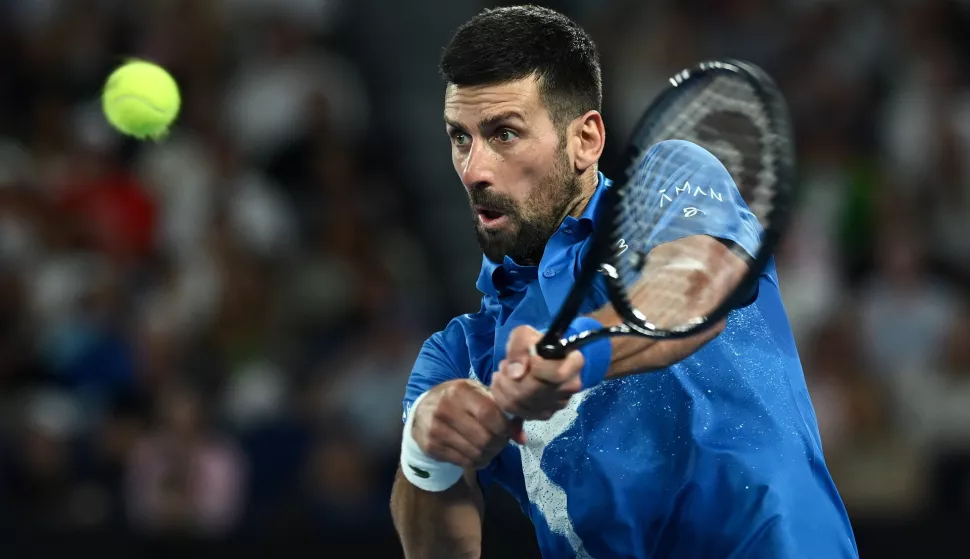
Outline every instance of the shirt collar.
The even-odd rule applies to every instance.
[[[476,285],[480,292],[497,297],[500,293],[495,283],[501,283],[498,274],[514,276],[535,277],[538,271],[536,266],[521,266],[506,255],[502,263],[493,262],[483,255],[481,271]],[[564,229],[588,227],[591,231],[595,230],[595,217],[598,206],[603,197],[603,193],[612,185],[612,181],[604,176],[602,172],[598,172],[598,184],[582,215],[578,218],[567,216],[557,230],[558,233]]]

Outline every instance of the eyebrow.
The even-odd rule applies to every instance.
[[[507,111],[502,113],[483,118],[478,124],[479,129],[484,132],[505,121],[516,119],[524,122],[525,120],[519,112],[515,111]],[[458,130],[466,130],[460,123],[451,120],[446,116],[444,118],[446,124],[451,127]]]

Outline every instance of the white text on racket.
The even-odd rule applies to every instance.
[[[629,248],[624,239],[619,239],[616,245],[616,255],[621,255]]]

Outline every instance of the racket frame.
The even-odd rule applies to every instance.
[[[617,336],[640,336],[655,339],[679,339],[695,335],[715,325],[732,310],[747,302],[761,275],[788,224],[795,171],[795,151],[790,118],[784,99],[773,80],[759,67],[738,60],[728,59],[703,62],[690,69],[685,69],[669,79],[670,84],[644,112],[634,128],[623,158],[623,182],[614,184],[604,193],[594,218],[601,229],[593,234],[590,249],[581,266],[580,273],[562,306],[535,349],[535,353],[545,359],[562,360],[569,352],[598,339]],[[763,230],[762,242],[757,255],[752,257],[735,245],[730,249],[748,262],[748,270],[732,294],[710,313],[675,328],[661,329],[650,322],[631,304],[614,263],[616,255],[614,248],[621,240],[617,228],[612,226],[624,192],[639,163],[652,145],[644,145],[652,132],[651,122],[673,102],[684,88],[701,79],[710,79],[718,74],[740,76],[749,84],[767,112],[770,133],[767,140],[774,143],[776,187],[766,218],[769,227]],[[597,330],[586,331],[563,338],[582,306],[589,289],[598,274],[606,275],[608,299],[623,322]]]

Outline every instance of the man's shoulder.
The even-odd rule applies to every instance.
[[[435,337],[447,339],[480,335],[494,332],[496,325],[496,319],[492,314],[487,312],[484,303],[482,309],[474,313],[468,313],[457,316],[451,319],[445,327],[431,336]]]
[[[478,339],[489,341],[493,339],[496,326],[495,318],[485,310],[484,306],[478,312],[464,314],[454,317],[444,328],[434,333],[425,341],[421,354],[432,353],[447,355],[451,360],[468,361],[469,352],[476,349]]]
[[[709,165],[720,168],[724,166],[717,157],[701,145],[686,140],[676,139],[670,139],[658,142],[649,149],[647,154],[647,158],[663,156],[666,159],[696,165]]]
[[[484,358],[493,343],[495,324],[494,319],[485,312],[463,314],[454,318],[442,329],[430,335],[424,343],[415,361],[409,380],[405,401],[405,420],[409,407],[408,402],[412,402],[421,394],[436,385],[451,380],[468,378],[482,382],[475,365]]]

